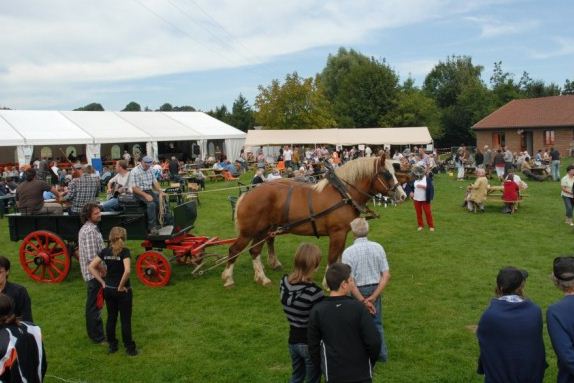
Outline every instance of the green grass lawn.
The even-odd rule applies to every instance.
[[[561,296],[549,279],[553,257],[572,252],[573,229],[564,224],[564,213],[558,182],[529,183],[528,197],[516,215],[500,214],[500,204],[488,206],[485,214],[468,213],[460,207],[467,183],[458,182],[446,175],[436,176],[436,198],[432,206],[437,230],[418,232],[412,202],[393,208],[376,207],[382,218],[372,221],[370,238],[380,242],[387,251],[392,277],[383,299],[385,335],[389,346],[390,362],[375,367],[375,382],[480,382],[480,377],[475,373],[478,348],[473,328],[492,296],[498,268],[509,265],[526,268],[530,274],[526,287],[526,295],[544,309]],[[43,331],[49,366],[46,382],[59,382],[61,378],[74,382],[287,382],[291,372],[287,344],[288,326],[278,299],[278,283],[282,273],[290,270],[293,252],[301,241],[320,244],[326,261],[327,240],[312,237],[282,236],[275,245],[285,271],[266,271],[274,284],[266,288],[254,284],[250,256],[241,256],[235,269],[235,289],[223,289],[219,269],[197,278],[191,277],[191,267],[173,265],[172,283],[161,289],[148,288],[132,277],[134,293],[133,333],[140,352],[137,357],[127,357],[123,351],[109,356],[106,347],[92,344],[86,336],[84,314],[85,287],[76,261],[66,281],[57,285],[36,284],[22,272],[18,262],[18,243],[9,242],[6,219],[0,221],[1,252],[14,262],[9,280],[26,285],[32,297],[34,318]],[[225,238],[235,235],[227,195],[237,195],[237,190],[203,193],[194,233]],[[545,330],[548,367],[545,381],[555,382],[556,360]],[[233,184],[218,182],[207,186],[211,191]],[[141,253],[138,240],[129,244],[134,255]]]

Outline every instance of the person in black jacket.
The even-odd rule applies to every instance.
[[[477,336],[480,349],[480,353],[477,372],[484,375],[485,382],[492,383],[518,383],[522,382],[541,383],[547,366],[543,338],[543,324],[541,308],[531,301],[524,298],[523,291],[528,272],[512,267],[502,268],[497,277],[496,298],[492,299],[491,303],[480,319],[477,331]]]
[[[311,311],[307,334],[309,354],[313,363],[317,366],[321,366],[326,382],[331,383],[367,383],[372,382],[372,371],[381,350],[381,339],[373,320],[365,306],[348,295],[352,288],[354,282],[351,273],[351,267],[341,263],[335,263],[328,267],[326,275],[326,282],[331,291],[331,295],[315,305]]]
[[[31,300],[27,290],[25,287],[8,281],[9,274],[11,265],[9,259],[3,256],[0,256],[0,292],[9,296],[14,301],[14,314],[20,319],[29,322],[33,322],[31,306]]]

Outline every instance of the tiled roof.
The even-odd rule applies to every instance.
[[[476,123],[472,129],[507,128],[548,127],[574,126],[574,95],[564,95],[538,98],[513,100]]]

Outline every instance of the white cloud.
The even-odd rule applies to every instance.
[[[406,79],[409,75],[413,77],[423,77],[427,75],[438,62],[438,59],[418,59],[416,60],[399,62],[391,66],[399,73],[402,79]]]
[[[490,17],[466,17],[465,19],[479,25],[481,29],[481,33],[480,37],[485,38],[489,38],[514,34],[518,34],[535,28],[539,26],[539,22],[535,20],[512,21],[504,21]]]
[[[97,2],[53,0],[48,8],[43,0],[28,0],[5,4],[0,20],[0,35],[9,37],[0,40],[0,86],[15,89],[34,87],[53,87],[57,85],[137,79],[169,74],[246,66],[266,62],[278,56],[323,46],[349,45],[360,42],[372,31],[399,27],[468,10],[481,4],[478,0],[465,3],[464,8],[454,0],[415,0],[407,1],[391,0],[374,2],[365,0],[329,2],[319,0],[295,1],[220,0],[216,1],[182,0],[141,0],[125,1],[103,0]],[[216,23],[203,12],[217,19]]]
[[[545,59],[563,56],[570,55],[574,54],[574,39],[570,39],[561,37],[554,37],[553,40],[558,47],[552,50],[541,52],[543,51],[531,51],[531,57],[537,59]]]

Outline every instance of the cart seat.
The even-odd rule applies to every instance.
[[[151,235],[153,234],[148,234],[147,239],[151,241],[165,241],[166,239],[170,239],[174,233],[174,226],[172,225],[168,225],[163,227],[158,230],[157,234]]]

